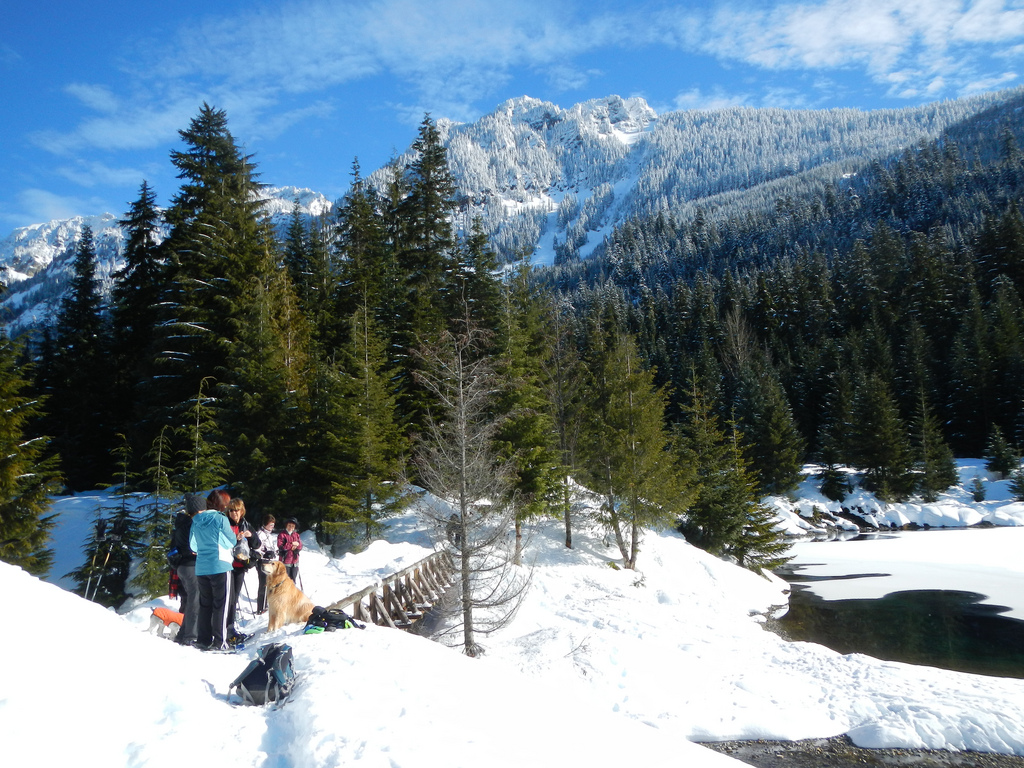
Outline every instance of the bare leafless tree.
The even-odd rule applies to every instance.
[[[425,506],[424,513],[434,525],[438,542],[450,548],[459,572],[459,609],[448,616],[440,635],[455,636],[461,631],[464,653],[475,657],[483,651],[476,638],[502,628],[514,617],[530,581],[527,571],[514,565],[514,506],[508,502],[513,466],[499,462],[491,440],[500,423],[491,407],[499,382],[483,350],[484,333],[468,325],[463,333],[446,332],[437,344],[420,351],[423,363],[418,379],[434,395],[439,407],[428,412],[426,428],[418,444],[415,461],[423,485],[444,503]]]

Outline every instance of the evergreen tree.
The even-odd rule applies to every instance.
[[[247,301],[238,309],[236,333],[218,391],[217,411],[218,439],[225,447],[229,475],[249,505],[268,513],[291,516],[302,493],[303,458],[298,455],[302,431],[299,406],[307,363],[304,356],[308,345],[286,272],[256,274],[248,282]]]
[[[1024,501],[1024,469],[1017,469],[1011,476],[1010,489],[1013,494],[1015,499],[1019,501]]]
[[[717,556],[727,555],[735,543],[741,539],[746,523],[747,509],[751,499],[747,485],[748,477],[736,471],[734,448],[721,427],[710,400],[698,386],[696,373],[691,380],[689,399],[678,427],[677,441],[683,464],[692,468],[695,473],[695,495],[687,510],[681,530],[690,543]]]
[[[283,245],[283,261],[292,282],[296,289],[303,307],[308,306],[304,288],[312,277],[310,251],[308,233],[298,198],[294,200]]]
[[[913,459],[908,431],[900,416],[889,387],[878,374],[869,374],[855,395],[853,443],[852,457],[856,466],[864,472],[864,486],[884,501],[903,500],[913,491]]]
[[[355,493],[345,481],[354,471],[357,458],[356,436],[352,427],[356,420],[354,401],[357,382],[339,364],[333,362],[314,346],[310,359],[310,368],[307,379],[301,447],[305,454],[303,487],[304,491],[303,514],[305,524],[318,527],[332,540],[348,550],[351,518]]]
[[[979,475],[975,475],[970,486],[973,501],[977,502],[981,502],[985,500],[987,493],[986,487],[981,479]]]
[[[172,160],[184,182],[165,215],[172,228],[167,241],[169,288],[161,303],[167,313],[161,324],[162,401],[165,421],[177,427],[187,422],[202,381],[208,379],[217,399],[218,441],[224,446],[228,473],[253,508],[281,513],[291,511],[305,464],[301,449],[304,413],[298,407],[304,399],[309,367],[309,333],[287,269],[280,269],[279,254],[270,224],[263,214],[260,189],[251,159],[242,154],[228,129],[225,112],[205,106],[181,135],[187,149],[172,153]],[[296,273],[306,276],[308,264],[304,261]],[[191,439],[177,450],[193,451]]]
[[[986,469],[998,475],[1001,480],[1008,477],[1020,467],[1020,457],[1007,440],[998,425],[993,425],[990,434],[985,453],[986,463]]]
[[[34,435],[40,411],[40,401],[28,395],[29,383],[23,376],[18,363],[18,346],[5,335],[0,335],[0,458],[0,559],[38,576],[47,575],[52,561],[52,551],[48,549],[49,533],[54,523],[54,517],[47,514],[50,504],[49,497],[59,490],[60,482],[57,467],[58,457],[44,458],[48,439]]]
[[[752,470],[760,480],[761,494],[779,495],[795,489],[802,478],[801,471],[803,463],[803,440],[798,430],[784,391],[776,375],[766,365],[757,367],[750,365],[741,381],[742,414],[741,425],[745,443],[749,445]]]
[[[979,236],[977,245],[979,266],[986,281],[991,281],[1001,274],[1008,276],[1017,291],[1024,291],[1024,219],[1015,200],[998,219],[990,217],[986,220]]]
[[[204,104],[199,114],[180,135],[187,146],[185,151],[172,151],[171,159],[184,183],[164,216],[172,228],[166,242],[168,259],[162,307],[157,362],[160,374],[153,382],[158,391],[153,401],[163,407],[165,422],[179,425],[202,379],[222,381],[228,356],[239,329],[254,315],[250,303],[264,301],[263,295],[253,295],[253,282],[266,284],[277,271],[270,227],[260,215],[259,187],[251,160],[241,153],[227,126],[227,114]]]
[[[918,471],[918,488],[925,502],[935,502],[939,494],[958,482],[958,475],[953,453],[943,438],[940,426],[928,405],[923,390],[920,394],[915,433],[916,439],[916,463]]]
[[[204,393],[204,389],[212,382],[209,378],[203,380],[187,413],[188,421],[180,427],[181,443],[185,446],[179,455],[180,485],[193,494],[225,483],[227,470],[223,446],[216,442],[217,429],[214,398]]]
[[[344,317],[348,316],[350,310],[338,307],[339,261],[334,251],[336,247],[337,225],[326,215],[311,218],[307,225],[296,200],[284,242],[284,260],[300,311],[306,319],[312,339],[324,349],[332,352],[340,342]]]
[[[522,547],[522,522],[547,513],[558,473],[553,441],[554,427],[547,406],[542,385],[543,343],[540,308],[531,285],[528,267],[522,264],[509,278],[502,290],[503,305],[501,326],[498,336],[496,366],[504,386],[496,402],[497,411],[505,416],[495,437],[499,455],[514,466],[510,503],[515,508],[516,548],[514,562],[520,564]]]
[[[726,553],[736,558],[739,565],[754,571],[772,571],[792,559],[786,556],[790,546],[783,532],[777,529],[777,522],[771,509],[761,502],[756,473],[752,469],[744,453],[739,429],[734,425],[728,438],[729,460],[726,474],[720,481],[719,500],[744,508],[745,521],[737,539],[727,547]]]
[[[356,313],[371,314],[374,322],[388,338],[396,331],[395,305],[399,288],[393,249],[389,249],[385,220],[379,210],[375,193],[360,176],[358,163],[353,163],[353,183],[337,210],[338,233],[334,244],[339,270],[335,303],[338,316],[349,319]]]
[[[402,482],[408,450],[408,443],[397,420],[396,398],[390,388],[391,373],[387,368],[386,347],[370,312],[358,312],[352,317],[351,348],[348,363],[352,384],[350,400],[351,412],[349,423],[351,456],[347,470],[333,481],[332,517],[345,523],[343,528],[333,525],[326,528],[359,532],[353,537],[367,543],[381,533],[383,520],[401,511],[408,502],[408,496]]]
[[[160,245],[161,218],[156,206],[156,195],[144,180],[138,197],[124,218],[119,222],[125,233],[124,266],[113,275],[111,314],[112,343],[111,358],[113,369],[109,377],[112,400],[120,411],[119,430],[134,440],[141,440],[145,432],[136,425],[148,417],[145,404],[140,401],[143,384],[153,377],[151,353],[164,275]]]
[[[672,451],[665,423],[666,396],[654,386],[652,373],[644,369],[632,337],[613,327],[603,332],[604,338],[595,340],[587,399],[588,416],[580,442],[581,466],[586,485],[603,497],[600,520],[613,536],[626,568],[635,569],[644,530],[668,525],[685,507],[688,496]]]
[[[852,397],[849,379],[841,370],[837,370],[830,378],[832,385],[824,403],[825,410],[818,440],[820,446],[819,460],[823,467],[820,476],[822,480],[821,491],[826,497],[834,501],[842,502],[851,489],[847,475],[839,467],[849,461],[853,432]]]
[[[984,449],[986,425],[991,424],[992,406],[991,382],[992,374],[992,360],[989,350],[988,325],[984,315],[980,293],[972,281],[966,291],[967,295],[962,303],[960,325],[951,343],[948,387],[951,416],[951,436],[956,452],[961,455],[976,455]]]
[[[305,282],[294,286],[301,310],[306,319],[312,339],[321,347],[329,351],[333,350],[342,334],[342,321],[346,314],[337,311],[336,306],[339,277],[339,269],[334,250],[334,242],[337,235],[337,226],[326,214],[310,220],[306,241],[308,274]]]
[[[545,390],[557,439],[558,458],[560,463],[556,503],[565,524],[565,546],[572,549],[572,508],[573,488],[572,475],[576,466],[577,450],[584,414],[584,383],[586,374],[575,339],[573,319],[566,308],[550,299],[545,315],[549,329],[549,351],[546,356]]]
[[[75,252],[74,272],[69,291],[60,305],[55,329],[52,367],[49,373],[51,408],[49,423],[54,431],[53,448],[61,457],[61,465],[66,482],[74,489],[92,488],[111,477],[113,468],[109,454],[114,434],[108,370],[108,341],[102,315],[102,304],[96,273],[96,255],[91,227],[85,226]]]
[[[151,500],[136,508],[134,526],[137,545],[132,553],[136,559],[135,574],[130,584],[143,596],[150,597],[164,594],[167,587],[167,545],[170,540],[173,524],[173,511],[170,500],[175,494],[171,479],[172,460],[170,435],[165,427],[147,454],[150,464],[145,473],[146,485],[153,489]]]
[[[451,291],[453,300],[452,315],[471,322],[477,327],[500,333],[508,324],[508,303],[509,297],[496,276],[498,265],[496,256],[483,231],[481,222],[478,218],[473,223],[472,230],[455,251],[456,262],[453,266]]]
[[[992,390],[993,419],[999,424],[1012,425],[1016,424],[1021,413],[1021,393],[1024,389],[1024,307],[1016,289],[1004,275],[994,281],[992,298],[987,311],[990,331],[988,348],[991,354],[992,372],[991,380]]]
[[[410,424],[421,423],[433,397],[421,385],[416,374],[418,357],[408,352],[433,345],[446,328],[448,317],[460,317],[459,299],[453,294],[451,281],[454,267],[455,236],[450,216],[455,207],[455,183],[448,165],[446,151],[435,124],[427,115],[421,124],[417,139],[412,146],[417,155],[406,171],[404,182],[407,193],[397,204],[398,225],[395,234],[400,238],[395,245],[397,264],[397,281],[400,291],[396,304],[396,332],[394,340],[403,355],[399,360],[399,400],[402,417]]]

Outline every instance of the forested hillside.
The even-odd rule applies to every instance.
[[[973,456],[1009,450],[1024,443],[1024,304],[1024,225],[1019,208],[1024,185],[1020,99],[953,126],[937,140],[917,143],[886,162],[876,160],[858,174],[827,183],[815,175],[767,204],[738,213],[731,201],[712,200],[688,218],[639,217],[615,231],[601,257],[546,270],[543,279],[568,297],[581,315],[607,304],[637,333],[645,356],[671,393],[671,411],[681,415],[690,406],[693,381],[715,395],[715,412],[740,423],[765,490],[786,490],[804,460],[816,460],[830,468],[843,463],[866,470],[869,483],[891,499],[930,489],[935,450]]]
[[[873,160],[884,160],[908,146],[931,138],[992,106],[1010,103],[1008,110],[1020,105],[1021,91],[1007,91],[901,110],[797,110],[733,108],[709,111],[678,111],[658,116],[642,99],[611,97],[565,108],[530,98],[513,99],[471,125],[439,124],[458,186],[458,218],[465,227],[476,217],[500,256],[509,258],[533,250],[535,264],[570,261],[601,251],[604,235],[628,219],[665,214],[688,218],[698,205],[737,215],[761,209],[779,197],[804,195],[809,188],[861,170]],[[387,171],[369,177],[379,185]],[[400,156],[395,163],[405,165],[410,156]]]

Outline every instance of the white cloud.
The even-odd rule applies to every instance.
[[[722,5],[705,19],[700,49],[724,60],[740,61],[763,69],[780,70],[862,69],[879,83],[901,82],[904,95],[926,97],[966,84],[968,72],[980,61],[1018,47],[1024,35],[1024,11],[1003,0],[810,0],[780,3],[766,9],[762,4]],[[685,20],[692,25],[692,15]]]
[[[71,196],[62,196],[39,188],[28,188],[17,193],[17,204],[22,210],[16,213],[4,214],[1,218],[13,223],[31,221],[40,223],[56,219],[70,218],[91,210],[102,210],[102,205],[94,199],[87,199]]]
[[[563,92],[584,88],[590,80],[603,74],[601,70],[591,69],[583,70],[567,64],[556,64],[545,69],[547,80],[556,91]]]
[[[749,96],[745,94],[728,94],[718,87],[710,94],[703,93],[700,88],[694,87],[687,91],[681,92],[674,99],[673,108],[677,110],[694,110],[707,111],[732,107],[749,105]]]
[[[119,101],[109,88],[100,85],[79,83],[74,83],[64,87],[65,92],[79,100],[83,105],[97,112],[110,113],[117,112],[119,105]]]
[[[1024,36],[1024,9],[1009,7],[1020,3],[1008,3],[1003,0],[975,0],[956,20],[952,27],[952,31],[957,41],[976,42],[1000,42]]]
[[[173,140],[178,132],[195,114],[205,97],[199,95],[193,96],[189,95],[172,102],[140,106],[106,115],[86,118],[71,132],[65,133],[50,131],[39,132],[30,136],[32,144],[58,155],[68,155],[85,148],[101,148],[107,150],[122,150],[147,148]]]
[[[268,138],[275,138],[281,135],[289,128],[312,117],[321,118],[326,118],[335,112],[335,108],[329,101],[321,100],[304,107],[288,110],[274,114],[266,119],[260,120],[258,124],[251,126],[247,134],[255,139]]]
[[[144,171],[133,167],[112,167],[98,161],[78,159],[72,163],[55,169],[57,173],[67,179],[87,188],[99,186],[116,186],[120,187],[138,185],[147,175]]]
[[[981,93],[1006,87],[1010,87],[1019,81],[1019,77],[1018,73],[1012,71],[1003,73],[999,75],[983,78],[964,84],[960,90],[960,94],[964,96]]]

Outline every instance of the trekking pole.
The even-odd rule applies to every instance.
[[[92,598],[89,598],[88,593],[88,584],[87,587],[86,598],[95,601],[99,586],[108,564],[113,547],[113,542],[111,542],[108,547],[108,551],[99,572],[93,592]]]
[[[249,603],[250,618],[255,618],[256,614],[255,610],[252,606],[252,600],[249,594],[245,578],[243,575],[242,586],[245,593],[246,599]]]
[[[95,539],[97,546],[93,551],[89,569],[89,575],[84,593],[84,597],[88,600],[89,591],[91,587],[91,583],[96,571],[96,558],[101,544],[107,541],[105,532],[106,524],[106,520],[100,517],[96,523],[96,530]]]

